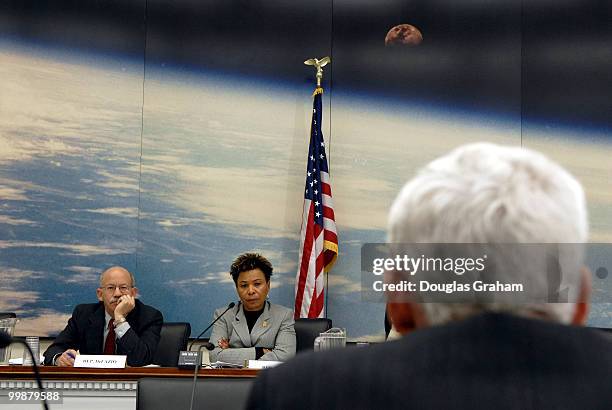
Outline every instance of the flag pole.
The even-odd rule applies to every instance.
[[[331,62],[331,57],[327,56],[321,59],[313,58],[305,61],[304,64],[309,65],[314,65],[316,69],[316,77],[317,87],[314,92],[313,96],[318,93],[322,93],[321,83],[323,76],[323,67]],[[327,317],[328,298],[329,280],[329,276],[326,272],[325,277],[325,317]]]
[[[323,67],[332,62],[328,56],[320,59],[314,58],[306,60],[304,64],[312,66],[316,69],[316,88],[313,94],[313,105],[304,199],[302,218],[302,226],[300,230],[300,245],[298,269],[296,279],[295,305],[294,312],[295,318],[306,317],[310,318],[327,317],[328,292],[329,278],[327,274],[334,264],[338,255],[338,237],[333,206],[332,194],[328,163],[322,129],[322,96],[323,90],[321,86],[323,75]]]
[[[316,69],[316,81],[317,85],[315,91],[313,92],[313,96],[319,93],[323,92],[321,85],[321,83],[323,76],[323,67],[332,61],[329,56],[326,56],[321,59],[313,58],[304,61],[304,64],[309,65],[313,65]],[[329,288],[329,276],[325,273],[325,317],[327,317],[327,313],[328,297],[327,291]]]

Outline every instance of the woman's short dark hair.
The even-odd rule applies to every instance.
[[[272,275],[273,268],[271,263],[266,258],[259,254],[255,253],[245,253],[238,256],[233,262],[230,268],[230,273],[236,285],[240,273],[256,269],[260,269],[263,273],[267,282],[269,282]]]

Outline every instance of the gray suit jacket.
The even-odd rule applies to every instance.
[[[254,360],[256,356],[255,347],[261,347],[273,350],[263,355],[259,360],[284,361],[294,356],[296,351],[296,341],[293,315],[293,311],[282,306],[266,302],[263,312],[254,325],[250,334],[241,302],[228,311],[214,324],[210,338],[210,342],[216,346],[219,339],[224,338],[229,340],[229,348],[223,349],[217,347],[208,354],[211,362],[220,361],[241,364],[246,360]],[[214,320],[226,309],[221,307],[214,314]]]

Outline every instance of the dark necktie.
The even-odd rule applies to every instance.
[[[105,341],[104,350],[104,354],[107,355],[114,355],[115,353],[115,333],[113,324],[115,319],[111,319],[108,324],[109,330]]]

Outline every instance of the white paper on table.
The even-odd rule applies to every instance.
[[[14,359],[9,359],[8,364],[11,365],[23,365],[23,358],[12,358]],[[42,364],[44,360],[44,356],[42,355],[40,355],[38,364]]]
[[[278,361],[269,361],[253,360],[249,360],[248,363],[248,368],[251,369],[265,369],[275,367],[283,363],[284,362]]]
[[[245,367],[239,364],[226,362],[220,361],[215,361],[217,362],[210,363],[210,366],[214,368],[242,368]]]

